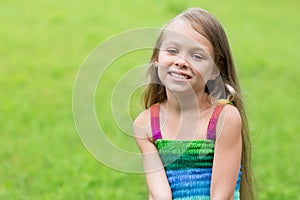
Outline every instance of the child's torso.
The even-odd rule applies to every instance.
[[[224,105],[218,105],[214,110],[208,124],[206,138],[202,140],[169,140],[163,139],[160,128],[159,113],[160,104],[155,104],[150,108],[151,118],[151,124],[153,139],[157,148],[165,168],[166,173],[172,192],[172,196],[174,200],[206,199],[210,199],[210,187],[214,154],[216,125],[218,117]],[[234,200],[239,199],[239,193],[241,172],[240,170],[235,189]]]

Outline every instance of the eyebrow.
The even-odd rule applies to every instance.
[[[192,47],[191,50],[194,51],[198,51],[203,52],[207,54],[208,52],[205,50],[199,45],[196,45]],[[165,41],[167,42],[163,42],[162,46],[166,46],[171,45],[180,46],[181,44],[175,41]]]
[[[165,45],[179,45],[181,44],[175,41],[170,41],[164,42],[163,40],[162,44]]]

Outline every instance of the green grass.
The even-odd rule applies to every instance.
[[[125,30],[143,27],[159,27],[180,11],[190,6],[198,6],[208,9],[221,21],[228,33],[246,103],[253,142],[253,165],[257,181],[258,197],[263,200],[298,199],[300,194],[298,170],[300,163],[298,154],[300,147],[298,143],[300,127],[298,120],[300,109],[298,105],[300,80],[299,54],[300,30],[298,15],[299,2],[291,0],[283,1],[276,0],[257,1],[202,1],[197,0],[183,1],[139,1],[135,0],[87,1],[14,1],[2,0],[0,8],[0,91],[1,95],[0,112],[1,133],[0,138],[0,199],[147,199],[145,180],[143,174],[131,174],[113,170],[97,161],[85,148],[78,137],[72,114],[72,92],[77,72],[86,57],[95,46],[109,37]],[[95,105],[98,117],[102,122],[108,138],[122,148],[136,152],[138,151],[132,138],[125,135],[119,130],[114,121],[109,106],[104,105],[111,99],[102,99],[103,94],[110,98],[112,87],[127,69],[147,62],[149,51],[133,53],[115,61],[102,82],[105,86],[97,88]],[[132,115],[136,115],[136,108],[130,104]]]

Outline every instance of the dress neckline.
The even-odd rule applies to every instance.
[[[160,118],[159,113],[160,109],[160,105],[159,103],[153,104],[150,108],[150,122],[151,124],[152,136],[155,143],[158,139],[162,140],[171,141],[184,141],[188,142],[197,141],[210,141],[208,140],[215,141],[216,139],[216,127],[219,116],[226,103],[225,104],[224,101],[218,103],[215,107],[211,116],[207,127],[206,138],[204,139],[185,139],[181,140],[171,139],[163,139],[160,127]]]

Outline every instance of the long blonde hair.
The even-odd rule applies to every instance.
[[[220,73],[219,77],[222,81],[224,86],[224,93],[223,98],[226,98],[230,100],[240,112],[242,120],[242,160],[241,158],[242,171],[241,186],[240,191],[241,199],[254,199],[253,181],[251,169],[251,148],[247,120],[241,95],[240,87],[238,82],[234,64],[230,48],[226,34],[222,26],[217,19],[205,10],[198,8],[190,8],[178,15],[170,21],[171,22],[164,27],[167,28],[170,23],[178,19],[184,20],[191,25],[194,30],[198,32],[209,40],[214,50],[215,56],[214,61]],[[150,80],[144,92],[144,107],[147,108],[156,103],[165,101],[167,98],[165,86],[160,81],[158,76],[157,69],[154,64],[158,59],[159,50],[163,40],[164,31],[163,30],[157,40],[150,62],[148,73]],[[207,83],[205,91],[211,95],[214,95],[209,92],[214,90],[212,89],[216,83]]]

